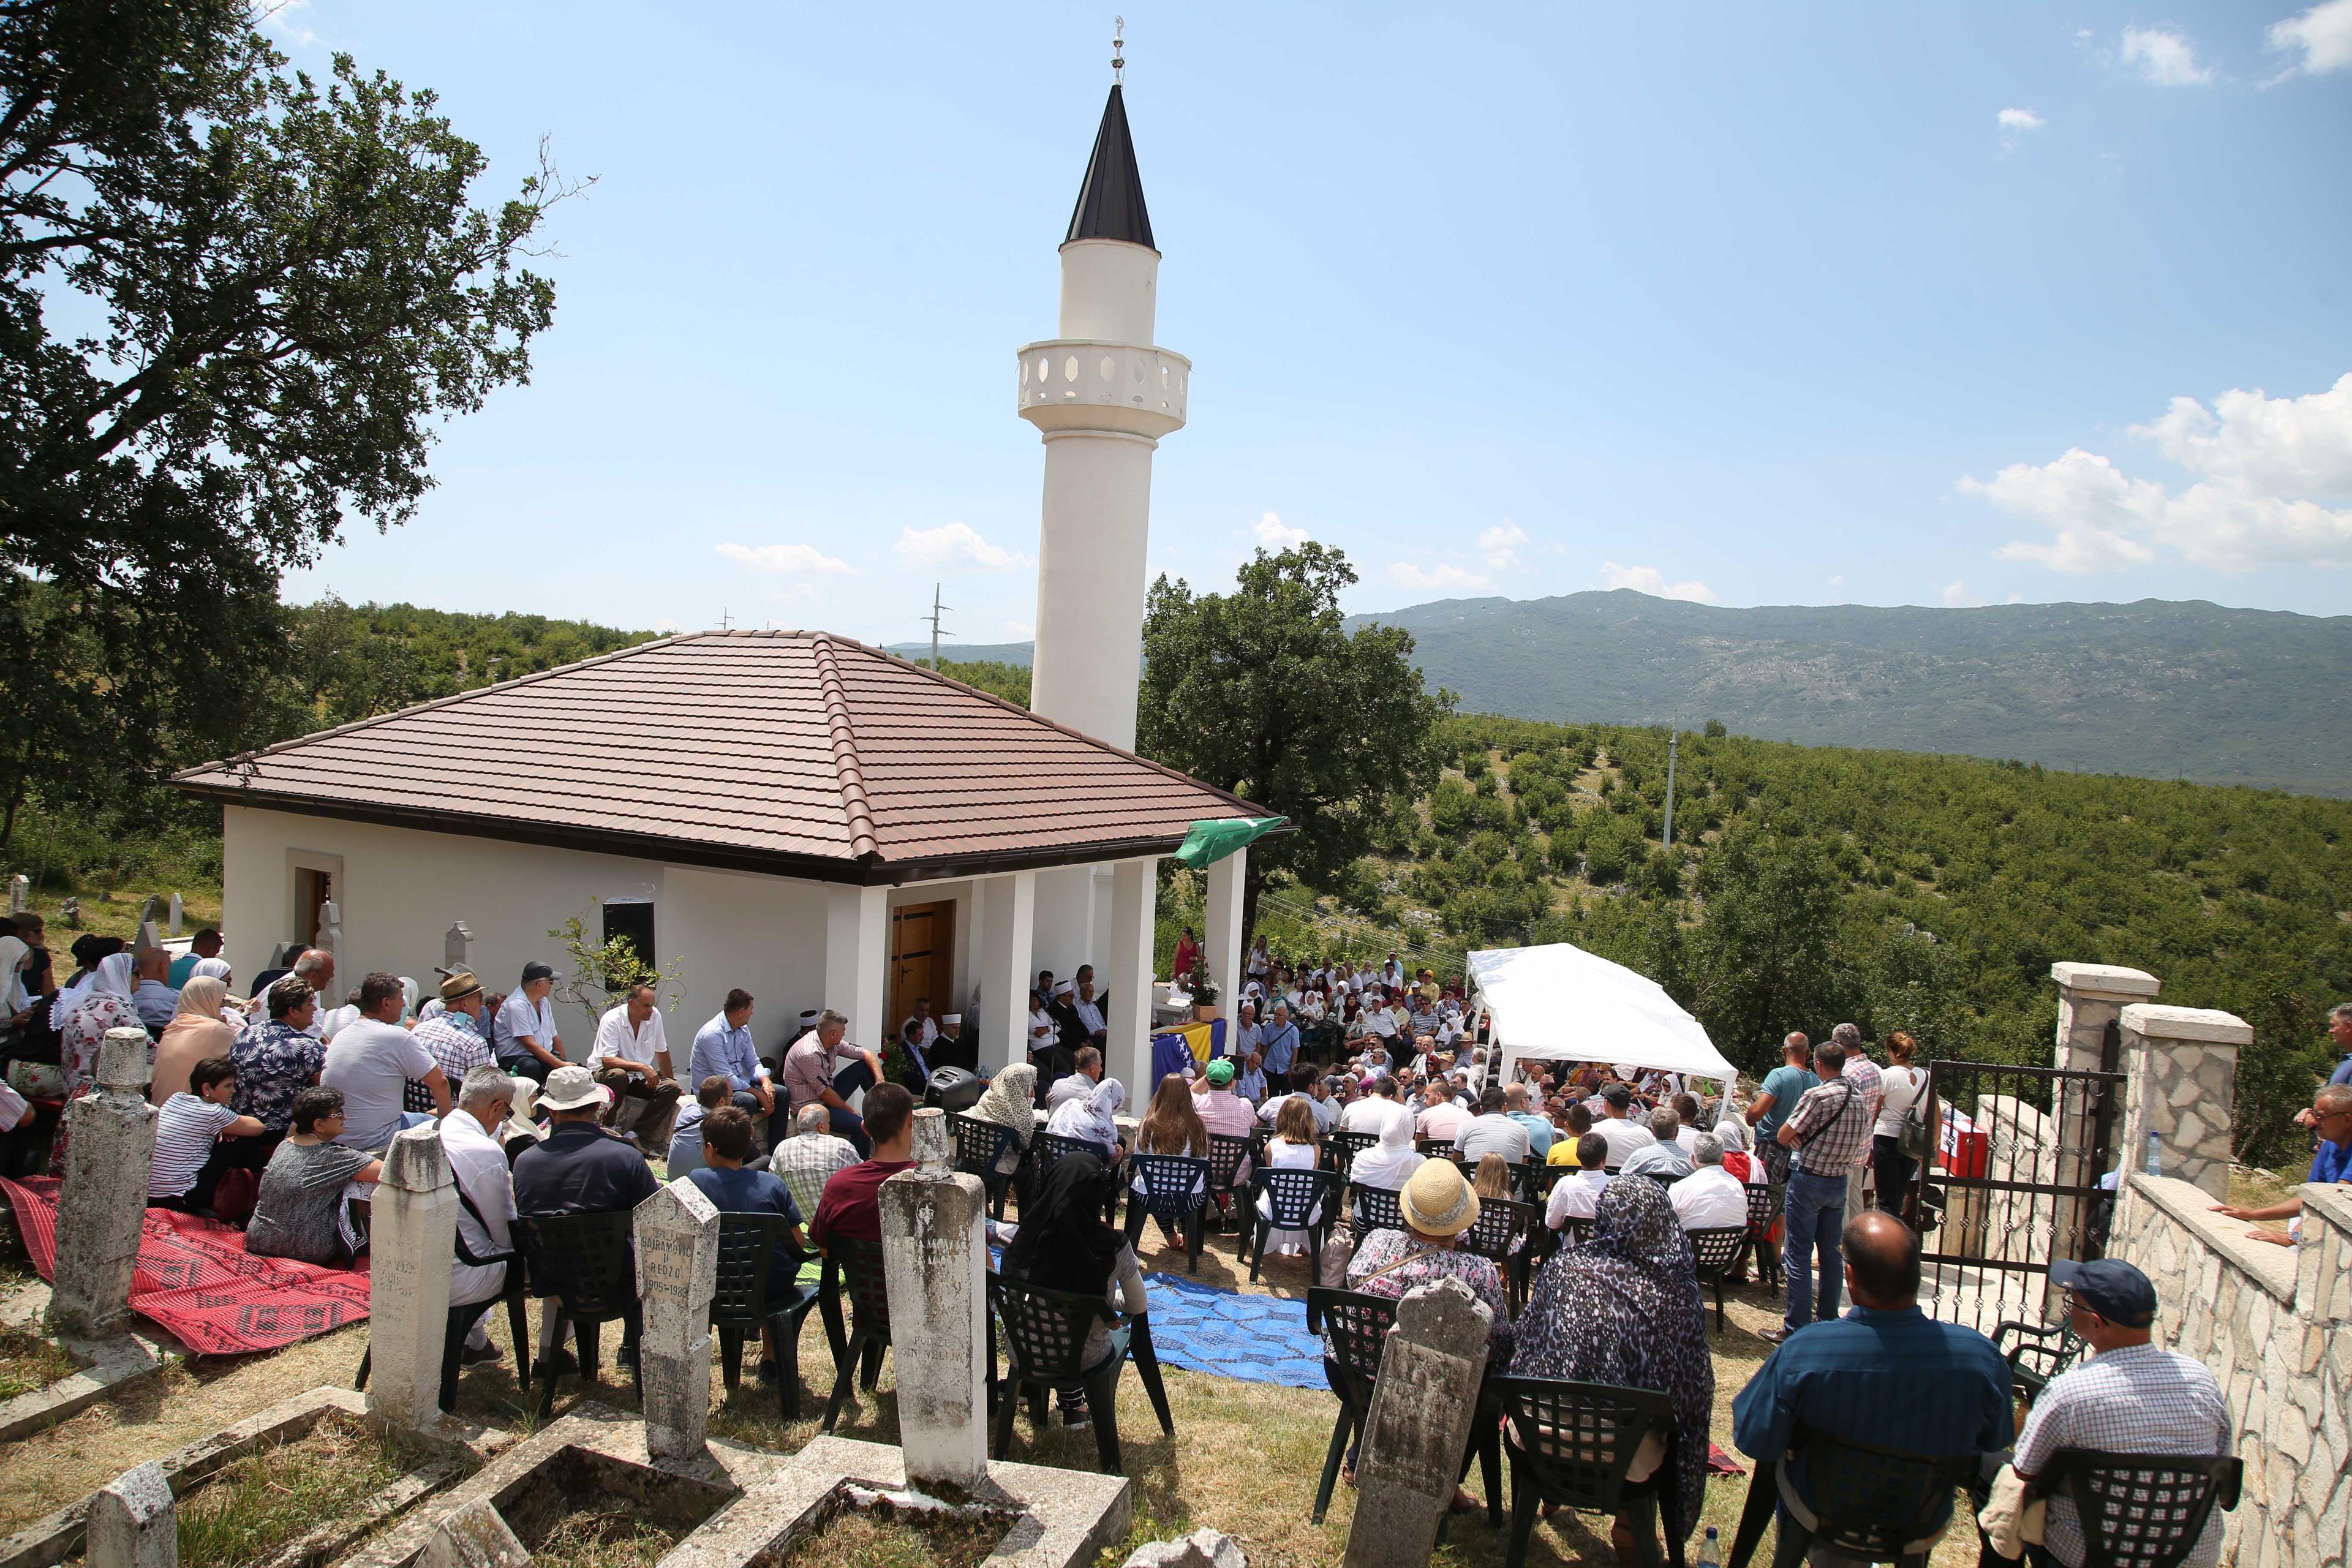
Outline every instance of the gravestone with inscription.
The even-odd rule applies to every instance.
[[[1399,1302],[1393,1330],[1387,1338],[1365,1427],[1358,1474],[1358,1500],[1344,1561],[1347,1568],[1399,1568],[1427,1563],[1434,1549],[1436,1531],[1453,1500],[1475,1412],[1492,1319],[1490,1310],[1459,1280],[1451,1279],[1409,1290]]]
[[[657,1458],[693,1458],[705,1453],[712,1359],[709,1314],[716,1283],[719,1212],[692,1182],[665,1184],[634,1210],[633,1227],[641,1319],[638,1355],[648,1454]]]
[[[459,1199],[437,1126],[425,1125],[402,1131],[388,1148],[373,1208],[372,1261],[369,1283],[371,1373],[368,1405],[372,1413],[397,1427],[427,1428],[439,1420],[438,1400]]]
[[[909,1483],[945,1482],[971,1491],[985,1480],[987,1461],[984,1388],[987,1359],[985,1191],[979,1178],[950,1170],[950,1146],[944,1111],[928,1108],[914,1112],[914,1150],[919,1165],[886,1180],[878,1194],[886,1283],[891,1311],[901,1442]]]
[[[64,1334],[98,1339],[120,1331],[129,1318],[128,1300],[144,1221],[156,1133],[156,1110],[144,1099],[152,1075],[152,1046],[144,1028],[125,1027],[107,1031],[96,1064],[96,1092],[70,1101],[67,1109],[68,1145],[64,1179],[58,1194],[50,1321]]]

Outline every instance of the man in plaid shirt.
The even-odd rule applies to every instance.
[[[2215,1373],[2198,1359],[2153,1346],[2150,1327],[2158,1302],[2152,1286],[2141,1270],[2122,1260],[2056,1261],[2051,1265],[2050,1280],[2067,1290],[2071,1328],[2095,1353],[2050,1383],[2038,1396],[2011,1461],[2021,1478],[2030,1481],[2044,1473],[2061,1450],[2073,1449],[2178,1457],[2228,1456],[2231,1442],[2230,1416]],[[2081,1521],[2071,1496],[2055,1488],[2048,1492],[2042,1549],[2065,1568],[2081,1568],[2086,1558]],[[2224,1519],[2216,1507],[2182,1568],[2214,1568],[2220,1557]]]
[[[856,1151],[847,1141],[832,1133],[829,1112],[823,1104],[804,1105],[795,1116],[792,1133],[772,1151],[768,1168],[783,1182],[803,1215],[814,1215],[826,1184],[835,1172],[859,1162]]]
[[[1822,1083],[1806,1092],[1776,1134],[1780,1144],[1792,1152],[1785,1205],[1784,1272],[1788,1285],[1784,1327],[1763,1337],[1776,1343],[1816,1319],[1835,1319],[1839,1309],[1843,1268],[1840,1247],[1849,1173],[1870,1142],[1874,1118],[1868,1096],[1843,1077],[1847,1052],[1832,1039],[1815,1050],[1814,1064]],[[1819,1256],[1818,1309],[1811,1268]]]

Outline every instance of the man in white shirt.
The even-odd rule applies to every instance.
[[[1095,987],[1091,978],[1079,981],[1070,1007],[1090,1043],[1098,1049],[1107,1043],[1108,1035],[1107,1025],[1103,1013],[1095,999]]]
[[[509,1165],[497,1135],[511,1107],[511,1079],[496,1066],[484,1064],[469,1069],[457,1089],[458,1107],[441,1122],[442,1147],[463,1200],[457,1218],[457,1242],[477,1258],[511,1250],[509,1222],[516,1215]],[[503,1290],[507,1265],[503,1262],[472,1265],[453,1257],[449,1301],[453,1307],[496,1300]],[[475,1321],[460,1359],[466,1365],[497,1362],[501,1353],[489,1340],[487,1313]]]
[[[1598,1131],[1583,1134],[1578,1144],[1580,1168],[1556,1181],[1547,1207],[1546,1224],[1554,1230],[1563,1229],[1568,1219],[1593,1217],[1600,1194],[1612,1179],[1605,1168],[1607,1143]]]
[[[360,1019],[341,1028],[328,1047],[319,1082],[343,1093],[345,1130],[335,1141],[347,1147],[382,1152],[400,1131],[429,1120],[425,1114],[404,1112],[405,1085],[412,1080],[422,1083],[432,1097],[436,1115],[447,1115],[451,1101],[447,1080],[434,1055],[397,1021],[403,1010],[403,989],[400,978],[379,971],[366,975],[361,986]]]
[[[1392,992],[1402,987],[1405,980],[1405,972],[1398,952],[1392,950],[1388,955],[1380,973],[1381,982]]]
[[[1348,1104],[1341,1111],[1338,1122],[1339,1130],[1350,1132],[1377,1134],[1391,1119],[1407,1114],[1400,1100],[1400,1090],[1394,1079],[1384,1075],[1378,1079],[1365,1096]]]
[[[1711,1133],[1700,1133],[1696,1136],[1693,1172],[1668,1188],[1667,1195],[1685,1231],[1744,1226],[1748,1222],[1747,1185],[1724,1169],[1722,1163],[1723,1149],[1720,1140]]]
[[[1636,1152],[1657,1142],[1647,1128],[1627,1119],[1633,1098],[1631,1088],[1621,1082],[1610,1084],[1601,1093],[1601,1117],[1595,1121],[1594,1135],[1601,1137],[1607,1147],[1606,1166],[1617,1167]]]
[[[919,996],[914,1000],[910,1016],[901,1023],[900,1038],[904,1040],[909,1028],[916,1030],[919,1037],[915,1044],[927,1054],[939,1034],[937,1023],[931,1016],[929,998]]]
[[[607,1126],[622,1125],[625,1100],[643,1102],[628,1119],[628,1130],[649,1157],[666,1149],[682,1089],[672,1075],[671,1060],[655,988],[647,983],[633,986],[621,1003],[601,1015],[586,1065],[612,1095],[606,1110]]]
[[[561,1038],[554,1023],[550,999],[556,978],[551,965],[535,961],[525,964],[518,988],[508,995],[493,1024],[491,1043],[499,1062],[512,1075],[528,1076],[543,1085],[549,1073],[565,1063]]]

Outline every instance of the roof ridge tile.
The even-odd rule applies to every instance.
[[[855,858],[878,858],[880,849],[855,742],[855,734],[831,637],[821,635],[811,640],[832,743],[833,758],[837,772]]]

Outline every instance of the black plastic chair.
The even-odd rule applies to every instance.
[[[1747,1186],[1748,1230],[1758,1268],[1759,1283],[1776,1290],[1780,1289],[1784,1279],[1779,1247],[1773,1243],[1771,1232],[1781,1215],[1781,1189],[1751,1184]]]
[[[1035,1177],[1040,1184],[1061,1159],[1076,1153],[1088,1153],[1101,1163],[1107,1170],[1116,1175],[1120,1168],[1121,1155],[1116,1148],[1109,1149],[1090,1141],[1042,1132],[1034,1140],[1032,1154],[1035,1166]],[[1110,1184],[1104,1209],[1105,1223],[1110,1223],[1116,1216],[1120,1184],[1114,1181]]]
[[[1798,1427],[1787,1452],[1775,1461],[1758,1463],[1727,1568],[1747,1568],[1779,1501],[1780,1516],[1773,1568],[1797,1568],[1818,1542],[1837,1554],[1904,1568],[1924,1568],[1957,1490],[1979,1477],[1980,1456],[1926,1456],[1830,1436]],[[1798,1451],[1806,1453],[1810,1505],[1798,1492],[1788,1474],[1789,1460]]]
[[[1202,1158],[1139,1153],[1129,1156],[1132,1175],[1143,1184],[1142,1193],[1129,1193],[1125,1234],[1131,1248],[1140,1237],[1147,1215],[1180,1229],[1185,1238],[1189,1272],[1196,1273],[1205,1237],[1209,1162]]]
[[[1248,1216],[1252,1228],[1247,1232],[1252,1283],[1257,1280],[1270,1233],[1276,1229],[1304,1231],[1307,1237],[1310,1279],[1319,1277],[1319,1255],[1323,1240],[1334,1225],[1340,1189],[1337,1174],[1321,1169],[1261,1168],[1253,1173]],[[1262,1212],[1256,1199],[1262,1193],[1267,1201]],[[1310,1311],[1307,1330],[1314,1331],[1317,1325]]]
[[[1543,1213],[1530,1205],[1509,1199],[1480,1198],[1478,1217],[1457,1244],[1459,1250],[1493,1260],[1504,1271],[1508,1284],[1507,1300],[1515,1314],[1525,1306],[1528,1283],[1529,1252],[1535,1232],[1543,1227]]]
[[[1641,1173],[1658,1184],[1662,1190],[1670,1191],[1674,1184],[1682,1180],[1686,1173],[1670,1174],[1654,1171],[1645,1171]]]
[[[1664,1539],[1660,1495],[1674,1473],[1675,1422],[1671,1398],[1662,1392],[1505,1375],[1489,1381],[1508,1423],[1513,1520],[1505,1568],[1521,1568],[1542,1504],[1610,1515],[1629,1513],[1636,1562],[1651,1568],[1668,1562],[1680,1568],[1684,1561],[1681,1542]],[[1625,1478],[1642,1441],[1654,1431],[1666,1438],[1667,1451],[1656,1470],[1642,1483],[1629,1484]]]
[[[1210,1194],[1213,1200],[1223,1198],[1226,1205],[1240,1203],[1247,1194],[1237,1174],[1243,1163],[1254,1154],[1255,1139],[1212,1132],[1209,1136]],[[1246,1235],[1246,1221],[1235,1228]]]
[[[1329,1360],[1337,1368],[1340,1409],[1333,1429],[1312,1512],[1312,1523],[1322,1524],[1344,1459],[1353,1437],[1359,1439],[1365,1427],[1386,1336],[1393,1322],[1398,1302],[1392,1298],[1313,1286],[1308,1291],[1308,1310],[1322,1324],[1329,1341]]]
[[[955,1144],[955,1169],[960,1173],[971,1174],[982,1181],[993,1217],[1002,1221],[1014,1173],[998,1170],[998,1164],[1005,1152],[1018,1143],[1013,1129],[960,1111],[950,1115],[949,1120]]]
[[[1414,1143],[1415,1151],[1426,1157],[1451,1157],[1453,1151],[1452,1140],[1416,1137]]]
[[[2239,1458],[2163,1456],[2062,1448],[2032,1486],[2045,1496],[2063,1489],[2074,1501],[2083,1530],[2086,1568],[2178,1568],[2195,1549],[2213,1508],[2233,1509],[2239,1500],[2244,1463]]]
[[[1724,1284],[1728,1274],[1741,1260],[1749,1244],[1750,1233],[1746,1226],[1702,1228],[1686,1233],[1693,1251],[1698,1282],[1712,1292],[1716,1309],[1717,1332],[1725,1330]]]
[[[1540,1207],[1548,1204],[1552,1190],[1560,1180],[1576,1174],[1578,1167],[1550,1164],[1547,1163],[1534,1165],[1528,1173],[1527,1183],[1527,1199]]]
[[[1991,1340],[2010,1366],[2013,1387],[2029,1404],[2037,1397],[2048,1382],[2071,1368],[2080,1358],[2085,1346],[2066,1322],[2041,1326],[2018,1321],[2007,1321],[1998,1323]]]
[[[1359,1248],[1372,1232],[1381,1229],[1402,1229],[1401,1194],[1397,1189],[1353,1184],[1350,1188],[1350,1227]]]
[[[767,1289],[772,1260],[780,1249],[788,1258],[801,1258],[788,1243],[789,1221],[775,1214],[721,1213],[716,1279],[709,1320],[720,1339],[722,1381],[728,1391],[739,1387],[745,1339],[770,1326],[776,1341],[782,1415],[786,1422],[800,1418],[802,1394],[798,1352],[801,1331],[819,1299],[818,1291],[795,1289],[786,1300],[771,1301]]]
[[[580,1377],[585,1384],[597,1381],[599,1330],[603,1323],[618,1321],[624,1325],[624,1345],[641,1396],[642,1382],[635,1352],[641,1323],[631,1241],[631,1211],[519,1217],[509,1223],[512,1238],[526,1265],[529,1293],[535,1298],[556,1298],[561,1314],[572,1322]],[[542,1394],[537,1415],[543,1422],[552,1413],[558,1378],[551,1360],[541,1369]]]
[[[836,1376],[822,1430],[826,1435],[834,1434],[841,1409],[847,1400],[853,1373],[858,1376],[858,1386],[870,1393],[877,1384],[883,1352],[892,1345],[882,1246],[878,1241],[835,1237],[826,1243],[829,1257],[839,1268],[842,1290],[849,1297],[854,1311],[853,1325],[836,1357]]]
[[[473,1267],[499,1262],[509,1263],[499,1295],[479,1302],[451,1306],[446,1312],[437,1406],[444,1413],[454,1410],[464,1345],[476,1322],[503,1301],[509,1311],[510,1337],[516,1349],[519,1386],[527,1393],[530,1385],[530,1354],[531,1347],[525,1300],[525,1271],[518,1252],[496,1251],[478,1256],[467,1248],[461,1227],[454,1238],[457,1259]],[[372,1342],[363,1354],[355,1377],[354,1391],[364,1391],[372,1374]]]
[[[1124,1474],[1116,1416],[1117,1384],[1129,1349],[1130,1333],[1103,1299],[1046,1289],[990,1271],[987,1279],[989,1299],[1004,1347],[1007,1369],[997,1385],[993,1458],[1007,1458],[1021,1392],[1027,1390],[1033,1423],[1042,1432],[1048,1421],[1047,1394],[1074,1384],[1086,1387],[1101,1470],[1108,1474]],[[1091,1370],[1082,1365],[1087,1342],[1097,1321],[1108,1328],[1111,1352]]]
[[[1359,1153],[1378,1144],[1379,1133],[1339,1131],[1334,1131],[1325,1136],[1323,1142],[1325,1161],[1345,1181],[1349,1179],[1354,1159]]]

